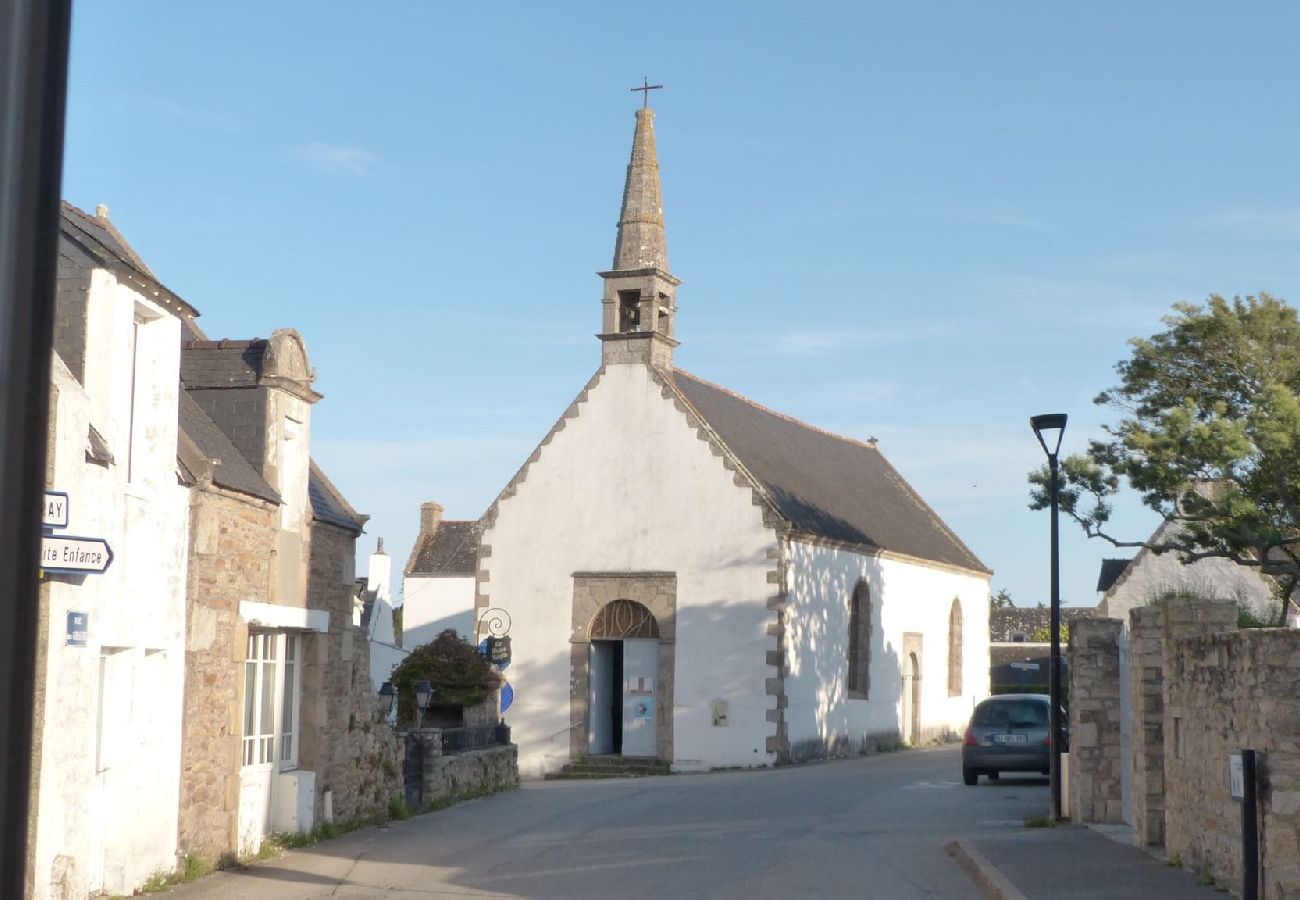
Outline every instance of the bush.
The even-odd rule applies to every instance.
[[[391,680],[398,693],[397,727],[409,727],[415,722],[417,709],[415,693],[416,684],[423,680],[429,681],[433,691],[431,705],[468,707],[477,705],[489,697],[499,686],[499,677],[474,646],[459,636],[453,628],[444,631],[429,643],[415,648],[393,671]]]

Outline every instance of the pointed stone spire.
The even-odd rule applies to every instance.
[[[654,110],[644,106],[636,111],[636,124],[630,161],[628,165],[612,268],[616,271],[655,268],[668,272],[665,227],[654,128]]]
[[[655,112],[647,106],[637,110],[632,150],[625,183],[612,269],[600,274],[605,283],[602,301],[602,359],[605,364],[645,364],[667,370],[672,370],[676,313],[675,289],[681,282],[669,272],[659,171],[653,121]]]

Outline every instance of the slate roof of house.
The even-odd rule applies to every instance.
[[[310,460],[308,491],[313,517],[318,520],[360,533],[369,516],[357,513],[327,477],[314,460]]]
[[[181,364],[181,380],[188,389],[255,387],[258,383],[269,341],[256,338],[249,340],[188,340],[184,342]]]
[[[182,316],[196,316],[197,311],[162,283],[106,216],[102,218],[89,214],[63,200],[61,236],[74,243],[95,259],[98,264],[114,272],[116,276],[143,290],[147,296]]]
[[[213,481],[222,487],[279,503],[281,498],[274,489],[235,446],[221,429],[183,389],[179,395],[179,415],[181,432],[193,442],[195,448],[203,458],[220,461],[213,468]],[[181,462],[193,474],[195,463],[181,447]]]
[[[1096,590],[1100,592],[1107,592],[1129,566],[1131,559],[1102,559]]]
[[[741,396],[677,368],[674,379],[677,388],[732,453],[768,493],[778,511],[795,530],[830,539],[860,544],[983,573],[991,572],[893,468],[876,446],[830,433],[765,408]]]
[[[481,528],[480,521],[462,520],[443,520],[432,533],[422,533],[418,538],[405,571],[405,575],[472,576],[476,575],[476,557]]]

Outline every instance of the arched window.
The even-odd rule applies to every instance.
[[[640,603],[625,599],[618,599],[607,604],[595,614],[589,628],[589,638],[594,639],[650,639],[661,637],[656,619],[649,609]]]
[[[867,699],[870,683],[871,605],[869,587],[863,579],[855,587],[850,601],[848,636],[848,665],[847,688],[850,698]]]
[[[950,696],[958,696],[962,695],[963,679],[963,627],[962,612],[959,598],[954,598],[951,607],[949,621],[948,682],[948,692]]]

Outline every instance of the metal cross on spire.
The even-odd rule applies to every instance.
[[[650,85],[647,78],[643,77],[643,85],[639,87],[635,87],[629,90],[636,92],[643,92],[643,108],[648,107],[648,97],[649,91],[662,89],[664,85]]]

